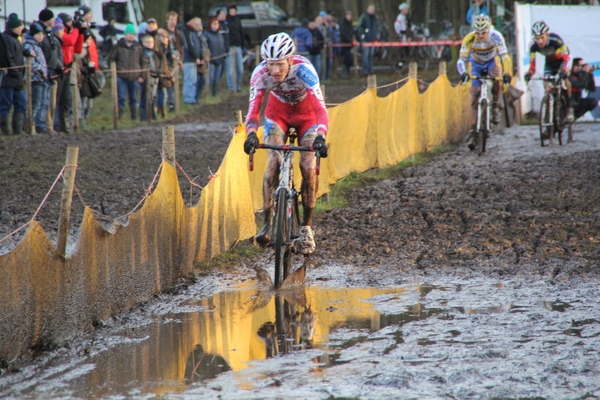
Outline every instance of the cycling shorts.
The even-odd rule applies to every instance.
[[[495,57],[488,61],[484,63],[480,63],[476,61],[470,57],[469,61],[471,66],[471,76],[482,76],[487,70],[487,76],[493,77],[497,77],[494,72],[494,70],[498,69],[499,65],[497,62],[499,57]],[[482,85],[482,81],[475,79],[471,82],[473,87],[478,87]]]
[[[560,71],[561,65],[565,62],[561,59],[557,59],[559,60],[546,60],[545,62],[544,71],[544,75],[555,75]]]
[[[265,121],[264,138],[270,135],[277,135],[285,137],[290,127],[294,127],[298,133],[298,144],[302,144],[303,141],[309,140],[313,140],[317,135],[318,124],[316,111],[310,101],[307,99],[295,104],[283,103],[273,96],[270,96],[265,111]]]

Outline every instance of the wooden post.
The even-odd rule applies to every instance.
[[[416,62],[410,62],[409,65],[409,78],[412,79],[417,79],[418,66]]]
[[[150,70],[145,71],[145,77],[146,99],[146,117],[148,122],[152,122],[152,115],[153,103],[152,92],[151,79]]]
[[[439,66],[438,75],[441,76],[446,75],[446,63],[445,61],[441,61],[439,62]]]
[[[79,115],[80,109],[79,111],[80,100],[79,89],[77,83],[72,87],[73,96],[72,94],[73,102],[73,132],[78,133],[80,128],[79,121],[80,120]],[[71,73],[74,77],[74,81],[77,82],[78,80],[78,69],[74,63],[72,70],[71,68]],[[69,83],[70,85],[70,78]]]
[[[66,250],[67,244],[69,223],[71,208],[72,196],[75,180],[78,157],[78,146],[68,146],[66,161],[63,177],[63,185],[61,201],[61,208],[58,226],[58,231],[57,248],[58,254],[64,258],[66,255]]]
[[[376,75],[368,75],[367,78],[367,88],[370,89],[376,89],[377,87]]]
[[[232,66],[232,83],[234,91],[238,91],[236,90],[242,88],[237,88],[237,75],[236,50],[237,52],[236,47],[233,47],[230,51],[230,62]],[[229,71],[225,71],[226,75]]]
[[[27,107],[27,124],[25,130],[30,134],[35,134],[35,123],[33,115],[32,104],[32,65],[33,57],[28,56],[26,59],[26,85]]]
[[[207,72],[205,73],[206,85],[205,83],[206,91],[206,97],[207,101],[209,100],[211,92],[210,72],[211,68],[210,62],[209,61],[207,68]]]
[[[258,66],[260,63],[261,56],[260,53],[260,47],[261,46],[257,45],[255,47],[255,66]]]
[[[325,85],[321,85],[321,90],[323,99],[325,100],[326,98]]]
[[[358,78],[359,73],[358,70],[358,64],[357,47],[355,46],[353,46],[352,50],[353,54],[354,66],[354,74],[355,78]]]
[[[56,83],[52,85],[51,89],[49,107],[46,119],[46,121],[49,130],[53,130],[54,128],[54,120],[56,108],[56,101],[58,85],[57,83]]]
[[[180,74],[181,68],[180,70],[179,65],[175,66],[175,71],[173,75],[174,94],[175,100],[175,113],[179,113],[180,111]]]
[[[111,62],[110,66],[111,74],[111,88],[113,104],[113,128],[118,130],[119,117],[118,100],[118,96],[117,75],[116,62]]]
[[[167,162],[175,168],[176,163],[175,154],[175,148],[174,127],[172,124],[167,126],[163,126],[162,132],[163,140],[163,160]]]
[[[242,111],[241,110],[237,110],[235,114],[236,114],[236,126],[240,126],[244,124]]]
[[[326,79],[327,61],[327,43],[325,43],[321,55],[321,66],[320,77],[321,81]],[[319,71],[316,72],[319,74]]]

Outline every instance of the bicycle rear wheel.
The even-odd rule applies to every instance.
[[[550,115],[551,110],[549,108],[550,96],[551,95],[547,94],[543,96],[540,107],[539,120],[540,138],[541,146],[545,147],[544,140],[548,140],[553,137],[554,131],[554,124],[551,120]]]
[[[567,112],[567,99],[565,95],[561,94],[560,102],[556,102],[555,105],[554,117],[555,119],[555,131],[557,135],[560,146],[563,144],[562,139],[562,134],[566,126],[565,120]]]
[[[275,218],[275,241],[274,245],[275,249],[275,288],[279,288],[283,283],[286,277],[291,273],[293,257],[291,242],[294,234],[298,237],[299,231],[299,226],[297,198],[290,199],[288,191],[283,189],[279,191],[277,202],[277,208]],[[288,210],[288,200],[291,200],[291,210]]]

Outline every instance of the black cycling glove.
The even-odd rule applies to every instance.
[[[460,79],[462,83],[467,83],[469,80],[469,74],[467,72],[463,72],[461,75]]]
[[[247,137],[244,143],[244,150],[246,154],[250,154],[257,146],[259,143],[258,139],[255,132],[250,132]]]
[[[325,158],[326,158],[328,154],[328,150],[325,144],[325,140],[324,136],[318,135],[313,142],[312,146],[315,151],[318,152],[320,157]]]
[[[507,73],[506,72],[503,76],[503,82],[506,84],[510,84],[511,80],[511,76]]]
[[[559,74],[561,78],[561,79],[566,80],[568,76],[566,71],[562,70],[559,73]]]
[[[530,72],[527,72],[524,77],[526,83],[528,83],[530,80],[532,76]]]

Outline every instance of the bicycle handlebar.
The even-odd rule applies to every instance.
[[[249,156],[249,170],[253,172],[253,158],[255,150],[258,148],[274,150],[285,151],[313,152],[314,152],[317,159],[316,172],[317,175],[320,175],[320,152],[316,151],[312,146],[304,146],[282,145],[258,144],[255,148],[250,151]]]
[[[503,79],[503,77],[482,77],[474,76],[470,76],[468,77],[472,80],[485,80],[502,81]]]

